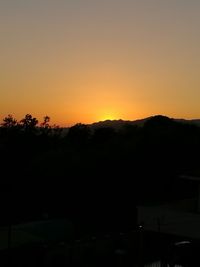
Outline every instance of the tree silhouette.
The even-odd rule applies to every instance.
[[[22,126],[23,129],[28,130],[32,130],[30,131],[34,130],[38,123],[38,120],[35,118],[31,116],[33,115],[27,114],[26,113],[25,118],[23,118],[20,122]]]
[[[8,116],[3,119],[3,123],[2,124],[1,123],[2,127],[8,128],[11,128],[17,125],[17,120],[13,118],[13,117],[10,113]]]
[[[40,125],[40,133],[44,136],[49,135],[50,131],[52,134],[52,128],[49,123],[50,121],[50,117],[46,115],[43,119],[43,121]]]
[[[50,121],[50,117],[46,115],[44,118],[42,124],[41,122],[41,127],[45,128],[49,128],[50,127],[49,123]]]

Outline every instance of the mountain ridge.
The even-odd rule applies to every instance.
[[[145,123],[146,122],[151,119],[158,116],[166,117],[180,123],[194,125],[200,127],[200,119],[192,119],[176,118],[172,118],[162,115],[154,115],[145,118],[133,120],[122,120],[124,119],[111,120],[107,119],[109,120],[100,121],[88,124],[80,123],[75,124],[70,127],[64,127],[62,128],[65,134],[66,133],[67,133],[70,128],[76,125],[81,124],[88,126],[90,129],[94,130],[100,128],[104,128],[110,127],[115,129],[119,129],[126,125],[129,125],[142,127]]]
[[[91,124],[87,124],[89,127],[95,129],[105,127],[120,128],[124,126],[125,125],[129,125],[142,126],[149,120],[155,117],[160,116],[166,117],[167,116],[159,115],[154,115],[156,116],[152,116],[141,119],[133,120],[124,120],[120,119],[118,120],[107,120],[103,121],[95,122]],[[175,122],[179,122],[181,123],[195,125],[200,127],[200,119],[195,119],[171,118],[167,117],[170,119],[174,120]]]

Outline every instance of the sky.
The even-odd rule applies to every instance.
[[[0,119],[4,118],[7,114],[11,114],[19,120],[27,113],[31,114],[41,120],[46,115],[50,116],[53,123],[65,126],[77,123],[88,123],[108,119],[119,119],[132,120],[158,114],[179,118],[200,118],[200,107],[199,103],[200,95],[200,0],[34,0],[0,0]]]

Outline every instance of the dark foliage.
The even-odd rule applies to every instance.
[[[47,214],[51,217],[66,217],[77,223],[80,231],[83,225],[90,231],[99,231],[105,229],[115,230],[134,227],[135,219],[135,206],[139,203],[156,201],[157,202],[178,197],[183,191],[177,183],[177,178],[179,174],[199,169],[200,133],[200,128],[178,122],[163,116],[156,116],[151,118],[142,126],[135,126],[127,124],[117,130],[110,127],[103,127],[95,130],[86,125],[78,124],[70,128],[67,134],[63,134],[62,129],[50,126],[48,116],[44,117],[44,121],[38,127],[38,120],[28,113],[19,123],[10,115],[4,119],[0,129],[1,197],[2,224],[10,220],[14,222],[42,218],[43,214]]]

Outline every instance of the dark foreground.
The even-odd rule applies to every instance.
[[[80,239],[68,241],[64,240],[47,242],[35,242],[31,244],[22,245],[15,248],[1,250],[0,255],[0,266],[78,266],[82,267],[109,266],[130,266],[134,267],[143,266],[181,266],[186,267],[191,266],[199,266],[196,261],[199,261],[198,252],[200,250],[200,246],[197,241],[193,241],[189,244],[179,245],[174,245],[184,240],[184,238],[158,233],[146,232],[141,227],[133,231],[125,233],[106,233],[93,236],[84,236]],[[153,265],[152,262],[162,262],[162,264]]]

